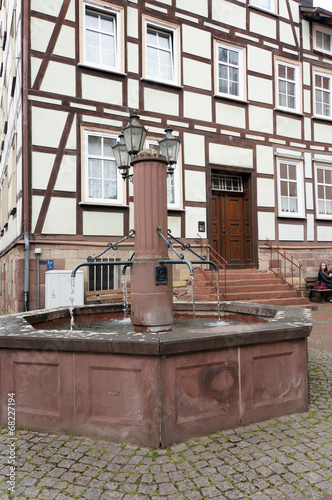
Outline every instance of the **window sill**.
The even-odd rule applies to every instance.
[[[241,104],[245,104],[245,105],[249,104],[249,101],[245,100],[246,99],[239,98],[235,96],[222,95],[218,94],[214,94],[213,96],[214,98],[228,101],[237,102]]]
[[[94,206],[101,207],[106,208],[104,207],[111,208],[129,208],[129,205],[117,203],[111,204],[113,203],[109,203],[98,201],[83,201],[79,202],[80,207],[81,206]]]
[[[124,77],[128,76],[127,75],[126,73],[119,71],[115,69],[109,69],[104,67],[91,65],[86,63],[78,63],[78,67],[84,69],[94,70],[99,72],[112,74]]]
[[[299,117],[303,117],[304,115],[304,114],[298,111],[289,109],[278,108],[274,108],[275,113],[276,112],[279,112],[284,114],[288,114],[295,115]]]
[[[332,121],[332,117],[326,117],[317,115],[313,115],[315,116],[312,116],[312,119],[319,121],[331,122]]]
[[[180,85],[175,83],[164,81],[154,79],[145,77],[142,77],[141,80],[143,82],[152,83],[169,87],[175,88],[181,90],[183,89],[183,86]]]
[[[292,215],[288,213],[289,214],[278,214],[278,218],[283,219],[290,219],[295,220],[293,219],[304,220],[302,221],[306,220],[306,217],[304,215],[296,214]]]
[[[168,206],[167,209],[168,211],[177,212],[185,212],[185,209],[181,208],[172,207]]]
[[[259,12],[268,14],[274,17],[278,18],[280,17],[279,14],[276,13],[270,10],[262,8],[258,6],[254,5],[249,5],[249,8],[254,10],[259,11]]]

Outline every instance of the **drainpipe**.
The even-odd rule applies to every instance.
[[[29,251],[30,249],[29,234],[27,233],[24,234],[25,253],[25,257],[24,276],[24,312],[28,311],[29,287]]]

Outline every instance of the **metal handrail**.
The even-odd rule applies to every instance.
[[[222,269],[224,272],[223,287],[222,294],[225,299],[227,299],[227,269],[228,263],[207,241],[203,239],[201,235],[197,234],[198,238],[197,242],[201,248],[201,253],[204,249],[210,261],[214,261],[218,267]],[[207,278],[205,271],[201,265],[201,269]]]
[[[270,250],[270,256],[269,270],[279,277],[300,295],[301,295],[301,273],[302,263],[288,252],[279,246],[274,244],[267,238],[265,244]],[[294,274],[298,274],[298,287],[294,283],[295,278]],[[273,256],[275,252],[276,257],[274,260]]]

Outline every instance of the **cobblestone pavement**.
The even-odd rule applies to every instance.
[[[332,305],[328,304],[313,313],[314,327],[309,343],[309,360],[310,412],[288,416],[233,430],[222,431],[172,446],[164,451],[126,445],[115,445],[105,441],[69,435],[58,435],[27,431],[17,431],[15,457],[16,461],[15,494],[8,491],[8,459],[10,451],[8,429],[3,429],[0,435],[0,499],[98,499],[155,499],[190,500],[203,499],[300,500],[305,499],[316,500],[332,496]]]

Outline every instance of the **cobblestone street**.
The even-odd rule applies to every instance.
[[[15,495],[8,491],[8,429],[3,429],[0,438],[1,453],[0,500],[37,498],[62,500],[69,499],[154,499],[190,500],[214,498],[218,499],[285,500],[320,499],[332,496],[332,306],[328,304],[313,312],[314,329],[309,342],[309,359],[310,409],[308,413],[292,415],[232,430],[223,431],[175,445],[165,450],[154,450],[127,445],[115,445],[106,441],[68,435],[58,435],[19,430],[16,435],[16,484]]]

